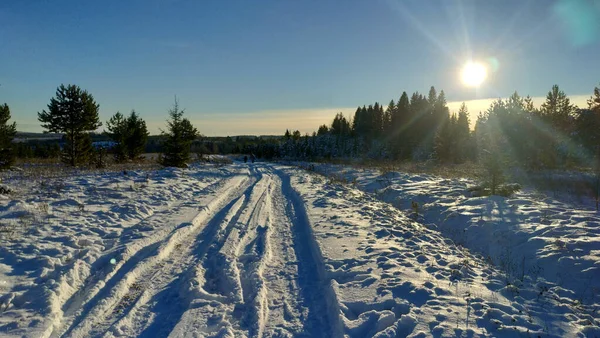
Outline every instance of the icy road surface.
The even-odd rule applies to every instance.
[[[0,239],[0,337],[23,337],[425,337],[429,336],[592,337],[599,335],[597,316],[566,304],[552,293],[552,283],[543,288],[524,277],[521,285],[508,285],[500,270],[433,229],[425,228],[394,207],[350,186],[337,185],[316,174],[273,164],[258,163],[128,173],[86,174],[66,179],[40,182],[5,181],[18,192],[4,199],[0,213],[4,225],[13,227]]]

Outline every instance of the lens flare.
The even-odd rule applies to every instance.
[[[500,63],[498,59],[495,57],[490,57],[486,59],[487,65],[488,63],[489,71],[492,73],[494,73],[498,71],[500,67]]]
[[[477,62],[469,61],[463,68],[461,72],[461,78],[464,85],[471,87],[478,87],[483,83],[487,76],[487,70],[485,66],[481,63]]]

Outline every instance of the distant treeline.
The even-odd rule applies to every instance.
[[[338,112],[330,125],[323,125],[311,134],[302,135],[298,130],[279,136],[204,137],[200,135],[183,115],[176,103],[170,113],[169,132],[154,136],[149,136],[143,119],[134,111],[127,117],[117,112],[107,123],[108,131],[102,134],[93,133],[90,129],[100,126],[97,113],[98,106],[91,95],[75,86],[60,86],[46,111],[38,114],[45,130],[65,135],[60,139],[41,139],[31,135],[9,145],[14,137],[14,123],[9,125],[10,111],[6,104],[0,110],[0,125],[4,125],[1,140],[0,155],[11,153],[22,158],[38,157],[45,158],[60,156],[67,163],[77,165],[89,157],[93,159],[95,155],[81,155],[82,149],[103,148],[94,146],[100,143],[110,141],[118,145],[112,149],[105,149],[120,161],[136,159],[141,153],[171,153],[183,151],[183,156],[174,156],[180,164],[192,154],[253,154],[259,158],[319,159],[350,158],[414,161],[432,160],[441,163],[459,163],[493,158],[501,163],[535,169],[571,166],[597,166],[600,155],[600,89],[595,87],[586,107],[576,107],[556,84],[547,94],[545,102],[539,107],[534,106],[531,96],[522,97],[516,92],[508,98],[495,100],[487,110],[479,113],[474,130],[470,129],[468,107],[463,103],[458,112],[450,112],[444,92],[431,87],[427,95],[416,92],[411,95],[404,91],[397,101],[391,100],[386,107],[377,102],[358,107],[353,115],[348,117]],[[67,105],[69,96],[78,97],[88,100],[88,104],[63,116],[65,111],[57,108],[60,104]],[[87,115],[88,129],[71,131],[63,120]]]
[[[271,136],[245,136],[223,137],[211,137],[201,136],[192,143],[191,149],[192,153],[199,155],[216,154],[249,154],[253,153],[258,157],[264,158],[265,157],[273,158],[275,154],[274,150],[279,144],[284,136],[275,137]],[[64,138],[44,139],[32,138],[12,143],[18,158],[58,158],[65,142]],[[152,135],[148,137],[144,150],[145,153],[160,153],[163,151],[162,147],[165,137],[161,135]],[[90,133],[91,140],[93,145],[103,146],[105,142],[111,141],[110,137],[104,134]],[[107,149],[108,154],[112,153],[112,149]],[[265,152],[269,148],[269,153]]]
[[[323,125],[310,135],[303,135],[298,131],[286,131],[283,141],[276,152],[276,157],[299,158],[337,158],[344,157],[403,160],[433,160],[442,163],[461,163],[467,161],[476,161],[492,157],[507,165],[515,165],[531,169],[552,168],[570,166],[596,166],[600,155],[600,88],[595,88],[587,106],[582,108],[573,105],[563,91],[556,85],[548,92],[545,102],[537,109],[530,96],[522,97],[516,92],[507,99],[499,99],[493,102],[487,110],[479,114],[473,132],[469,127],[469,116],[465,103],[455,114],[449,111],[443,90],[438,93],[432,86],[427,96],[416,92],[409,97],[404,91],[398,101],[391,100],[386,108],[377,103],[357,108],[353,117],[347,117],[339,112],[330,125]]]

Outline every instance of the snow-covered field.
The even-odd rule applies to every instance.
[[[16,192],[4,196],[0,208],[0,336],[15,337],[264,337],[424,337],[428,336],[589,337],[600,336],[598,315],[600,276],[600,216],[594,212],[522,192],[511,198],[474,198],[466,196],[467,181],[399,174],[382,177],[375,172],[354,170],[348,167],[322,166],[317,171],[344,176],[355,184],[339,184],[322,175],[281,165],[263,163],[235,164],[224,166],[209,165],[145,172],[82,174],[66,178],[31,180],[5,179],[4,183]],[[419,202],[419,217],[412,216],[411,201]]]

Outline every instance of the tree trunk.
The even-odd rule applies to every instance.
[[[70,164],[73,168],[75,165],[75,139],[73,131],[71,131],[70,140],[70,151],[69,149],[70,155]]]
[[[600,193],[600,145],[597,149],[596,160],[596,166],[595,171],[596,171],[595,194],[596,210],[599,211]]]

